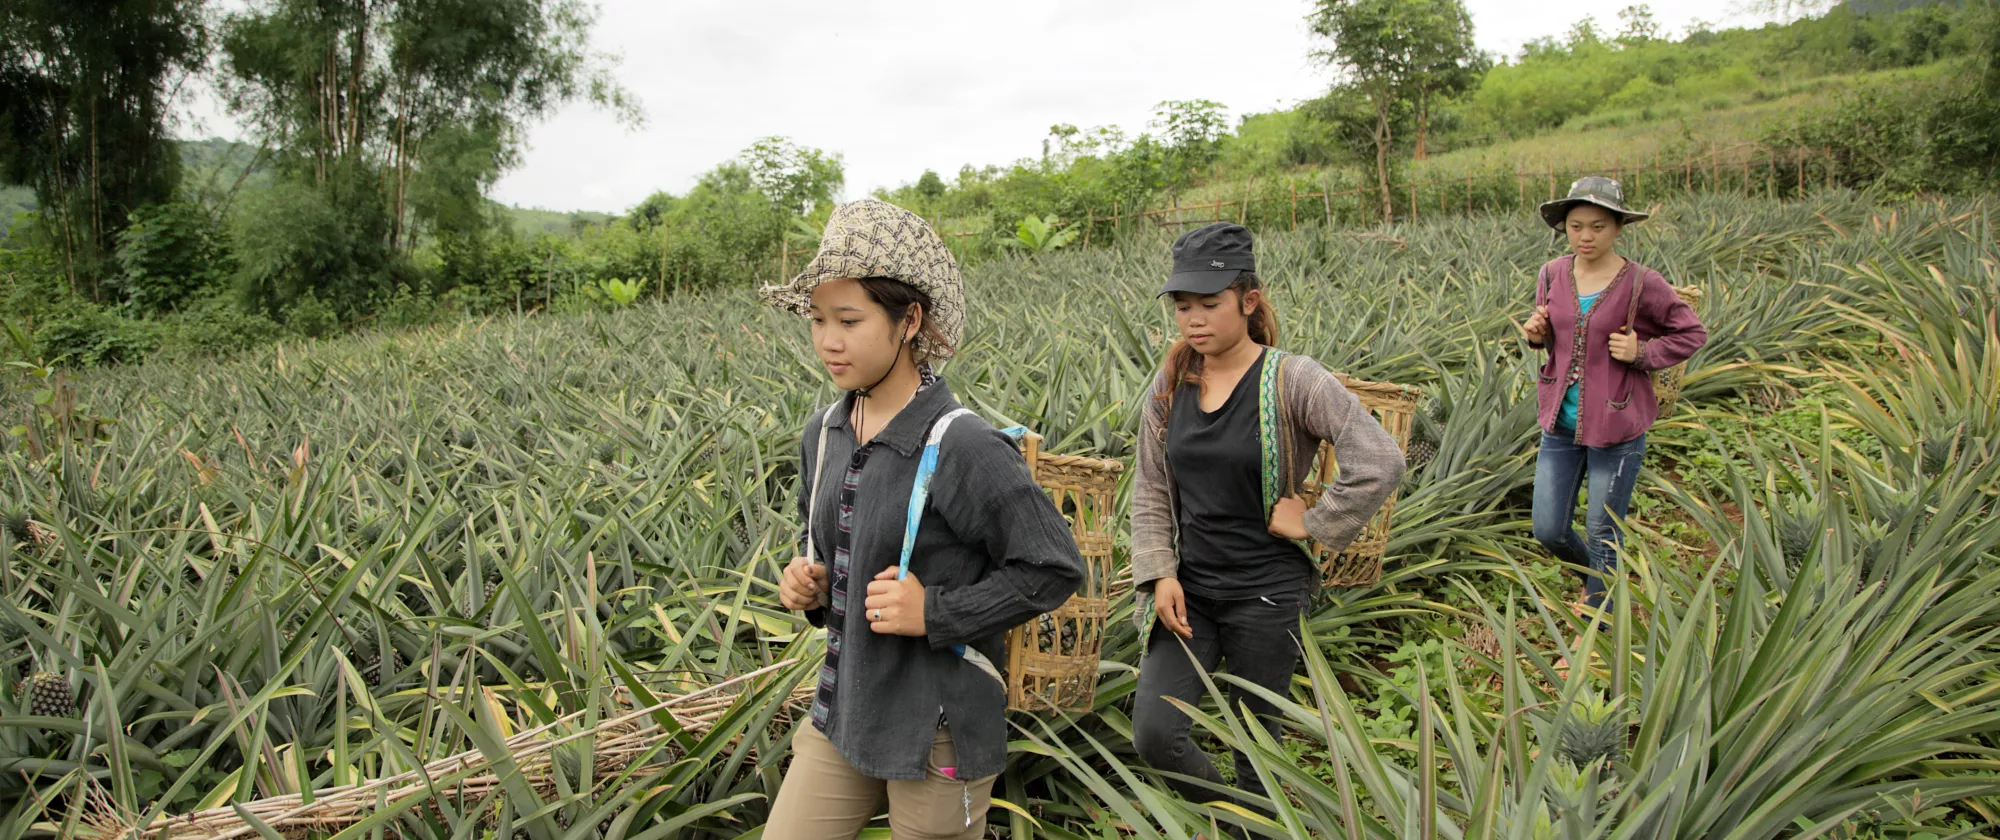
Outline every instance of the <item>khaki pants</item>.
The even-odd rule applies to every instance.
[[[882,781],[857,773],[819,729],[806,721],[794,736],[792,762],[783,780],[762,837],[766,840],[853,840],[887,800],[891,835],[894,840],[976,840],[984,835],[994,776],[965,783],[945,777],[937,768],[955,766],[955,749],[944,726],[939,728],[924,781]]]

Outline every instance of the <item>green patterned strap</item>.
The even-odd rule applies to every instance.
[[[1264,510],[1268,514],[1287,491],[1282,480],[1288,468],[1284,458],[1285,437],[1282,396],[1280,390],[1280,371],[1288,354],[1275,348],[1267,349],[1260,376],[1259,389],[1259,429],[1263,499]]]

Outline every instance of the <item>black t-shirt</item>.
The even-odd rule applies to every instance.
[[[1212,413],[1201,410],[1199,387],[1183,383],[1174,397],[1165,446],[1177,497],[1179,536],[1179,582],[1189,594],[1216,600],[1245,599],[1297,592],[1310,583],[1314,570],[1308,555],[1291,541],[1269,534],[1267,513],[1263,508],[1258,386],[1268,350],[1242,377],[1221,407]]]

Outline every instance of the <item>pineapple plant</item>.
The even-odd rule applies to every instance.
[[[357,638],[355,646],[356,662],[360,667],[362,678],[372,688],[380,688],[401,669],[400,655],[393,645],[383,646],[374,634],[370,633]]]
[[[48,671],[37,671],[21,681],[16,690],[16,697],[25,700],[29,715],[44,717],[65,718],[74,717],[77,711],[75,692],[68,678],[59,673]]]
[[[1803,505],[1795,509],[1783,511],[1778,515],[1777,530],[1781,550],[1787,565],[1796,569],[1803,561],[1819,531],[1819,516],[1811,506]]]
[[[16,546],[26,546],[34,543],[34,534],[31,522],[25,510],[15,509],[7,512],[4,517],[4,531]]]
[[[502,579],[497,569],[488,566],[483,587],[483,603],[492,603],[502,583]]]
[[[14,656],[14,648],[21,647],[23,656],[17,666],[19,677],[27,677],[32,668],[33,660],[32,655],[27,655],[27,631],[11,620],[0,619],[0,657]]]
[[[1560,755],[1575,767],[1585,769],[1623,759],[1629,735],[1623,699],[1607,699],[1597,692],[1591,692],[1579,698],[1562,713],[1563,721],[1557,747]]]
[[[1440,400],[1433,399],[1428,401],[1423,410],[1414,415],[1410,441],[1406,458],[1409,470],[1413,472],[1421,469],[1435,459],[1444,431],[1444,419],[1448,411]]]

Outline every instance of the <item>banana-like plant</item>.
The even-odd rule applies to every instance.
[[[1017,222],[1015,237],[1003,244],[1029,253],[1044,253],[1062,248],[1074,240],[1080,230],[1075,227],[1061,228],[1059,219],[1053,215],[1042,217],[1027,215]]]

